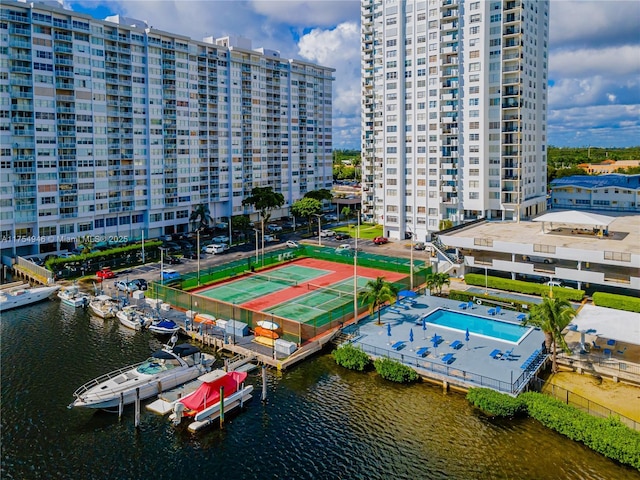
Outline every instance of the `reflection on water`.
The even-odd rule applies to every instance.
[[[120,327],[116,319],[105,320],[92,317],[84,310],[62,308],[59,303],[51,302],[3,314],[0,324],[2,372],[2,468],[0,475],[3,479],[169,479],[197,477],[241,479],[383,479],[396,478],[451,479],[638,478],[637,472],[618,465],[546,429],[533,420],[506,421],[488,419],[472,409],[461,394],[443,394],[440,388],[426,384],[399,386],[381,380],[375,373],[359,374],[337,367],[329,355],[319,356],[281,375],[274,372],[268,377],[269,402],[264,406],[259,400],[261,385],[257,375],[249,377],[256,387],[255,396],[242,413],[229,416],[224,430],[214,428],[193,436],[184,427],[174,428],[165,418],[143,411],[140,429],[133,428],[133,411],[129,409],[120,422],[113,414],[67,409],[74,389],[100,374],[145,359],[162,341],[146,332],[136,332]]]

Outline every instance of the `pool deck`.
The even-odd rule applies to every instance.
[[[544,343],[544,335],[542,331],[532,328],[517,344],[469,332],[469,342],[464,341],[466,332],[427,323],[427,330],[423,330],[421,318],[438,309],[444,309],[483,317],[488,319],[520,324],[519,312],[502,309],[501,313],[493,316],[488,313],[492,306],[473,304],[472,308],[461,309],[461,302],[424,294],[413,299],[415,303],[406,309],[395,305],[382,309],[381,325],[377,325],[377,313],[371,319],[350,328],[352,336],[352,343],[375,357],[387,357],[395,359],[413,368],[426,378],[464,389],[482,386],[514,395],[525,389],[530,380],[543,365],[547,356],[541,353]],[[431,340],[435,333],[443,338],[436,349]],[[491,358],[490,353],[498,349],[503,355],[498,358]],[[456,349],[450,346],[455,340],[463,344]],[[413,342],[409,341],[411,328],[413,332]],[[511,355],[504,354],[512,349]],[[529,368],[522,368],[527,363]]]

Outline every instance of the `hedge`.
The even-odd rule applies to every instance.
[[[640,312],[640,298],[622,295],[599,292],[595,292],[592,296],[593,303],[599,306],[634,312]]]
[[[593,450],[611,459],[640,470],[640,432],[630,429],[615,418],[602,418],[596,417],[574,407],[567,405],[556,399],[547,395],[535,392],[526,392],[515,398],[492,390],[481,388],[471,388],[467,395],[467,399],[475,406],[492,415],[513,417],[517,413],[524,412],[544,425],[571,439],[582,443]]]
[[[484,301],[493,302],[508,303],[512,305],[504,308],[512,308],[522,312],[524,304],[529,311],[535,304],[534,302],[530,302],[519,299],[517,300],[496,295],[478,295],[480,294],[465,291],[455,290],[449,290],[449,299],[467,302],[470,301],[476,301],[473,299],[480,299]]]
[[[507,279],[503,278],[469,273],[465,275],[464,280],[469,285],[482,286],[486,286],[490,288],[527,294],[540,295],[540,296],[547,295],[549,291],[549,286],[525,281]],[[573,301],[581,301],[585,294],[583,290],[572,289],[560,287],[552,287],[553,297]]]
[[[332,355],[337,364],[341,366],[352,370],[363,371],[367,369],[371,364],[371,360],[367,354],[362,350],[353,346],[352,344],[344,344],[332,352]]]
[[[122,247],[118,247],[103,251],[99,251],[86,254],[82,254],[71,257],[63,258],[55,258],[51,259],[46,262],[46,268],[52,271],[56,271],[61,269],[68,264],[74,264],[80,262],[86,262],[90,260],[108,261],[114,259],[121,258],[124,254],[141,251],[142,243]],[[145,250],[147,253],[154,252],[162,245],[162,241],[149,241],[144,244]]]
[[[381,357],[376,359],[374,362],[374,366],[377,372],[382,378],[399,383],[408,383],[416,381],[419,379],[417,372],[411,368],[395,360],[392,360],[388,358]]]

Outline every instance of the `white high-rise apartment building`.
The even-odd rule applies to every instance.
[[[441,220],[450,220],[455,224],[477,218],[516,220],[536,214],[546,209],[546,123],[549,10],[548,1],[518,0],[361,0],[363,115],[362,119],[363,215],[384,225],[384,235],[403,239],[406,233],[413,233],[418,240],[424,240],[439,229]]]
[[[252,212],[241,204],[254,187],[272,186],[287,201],[280,214],[288,214],[290,205],[307,192],[332,186],[332,69],[300,61],[283,59],[276,50],[252,49],[250,40],[229,37],[199,41],[148,27],[145,22],[116,16],[102,20],[47,4],[4,0],[0,6],[0,245],[2,255],[26,255],[70,248],[74,239],[90,235],[98,242],[150,238],[190,230],[189,217],[197,205],[206,204],[214,220]]]

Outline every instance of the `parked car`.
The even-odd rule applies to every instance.
[[[171,269],[165,269],[162,273],[162,278],[164,281],[171,280],[179,280],[181,277],[180,273],[175,270]]]
[[[143,279],[133,279],[135,280],[131,280],[128,284],[129,289],[133,291],[134,290],[147,290],[148,286],[147,281]]]
[[[184,258],[189,259],[197,259],[199,258],[199,254],[193,250],[188,250],[184,252]]]
[[[123,292],[127,292],[131,291],[131,289],[129,285],[126,281],[122,280],[115,282],[115,288],[119,291]]]
[[[295,241],[289,240],[287,241],[286,242],[286,246],[290,248],[297,248],[300,246]]]
[[[281,226],[273,224],[269,224],[268,226],[267,224],[267,230],[270,232],[280,232],[283,230]]]
[[[385,244],[389,242],[388,238],[379,236],[373,239],[373,243],[377,245],[380,245]]]
[[[103,279],[108,279],[113,278],[116,276],[114,272],[108,267],[103,267],[102,269],[97,272],[96,271],[96,276],[100,279],[105,280]]]
[[[545,283],[546,286],[555,287],[560,287],[568,289],[573,289],[573,287],[567,285],[562,283],[561,281],[549,281]]]
[[[33,257],[29,257],[31,258],[27,259],[39,266],[44,266],[44,261],[42,258],[35,256]]]
[[[323,216],[326,221],[337,221],[338,219],[338,217],[336,215],[332,214],[327,214]]]
[[[426,248],[426,244],[423,242],[419,242],[414,244],[414,249],[419,251],[427,249]]]
[[[334,237],[336,234],[336,232],[332,230],[321,230],[320,235],[322,237]]]
[[[282,227],[286,229],[293,229],[294,227],[294,223],[292,222],[286,222],[282,224]]]
[[[337,233],[334,238],[336,239],[334,240],[342,240],[349,239],[350,237],[350,235],[346,233]]]
[[[229,246],[226,244],[212,244],[206,246],[203,251],[206,253],[211,254],[219,254],[223,253],[229,249]]]
[[[228,236],[220,235],[222,236],[217,236],[212,238],[212,241],[217,244],[220,244],[229,242],[229,238]]]
[[[348,251],[351,251],[351,245],[349,244],[341,244],[335,249],[336,253],[340,253]]]
[[[180,264],[182,263],[180,259],[180,258],[170,255],[168,256],[167,256],[165,260],[167,264],[174,265]]]
[[[228,223],[224,222],[220,222],[215,224],[215,228],[218,229],[223,230],[228,229]]]
[[[265,235],[264,237],[264,241],[268,243],[273,242],[277,242],[278,240],[275,236],[271,235]]]

